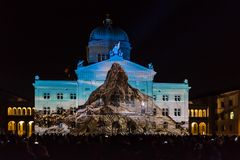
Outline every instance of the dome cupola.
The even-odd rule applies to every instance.
[[[123,58],[129,60],[130,60],[130,51],[131,49],[128,36],[125,31],[118,27],[113,26],[112,24],[112,20],[107,16],[105,20],[103,21],[103,25],[95,28],[91,33],[89,38],[88,49],[88,61],[89,63],[93,63],[101,61],[109,58],[109,52],[114,46],[116,44],[121,41],[121,47],[120,49],[123,53]]]

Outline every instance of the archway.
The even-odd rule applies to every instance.
[[[203,113],[201,109],[199,111],[199,117],[203,117]]]
[[[194,111],[195,110],[191,109],[191,117],[194,117]]]
[[[13,111],[12,107],[8,107],[8,115],[13,115]]]
[[[27,107],[23,107],[22,110],[22,115],[27,115],[26,108]]]
[[[16,131],[16,125],[15,121],[9,121],[8,124],[8,131],[14,134]]]
[[[28,125],[27,132],[28,130],[28,134],[27,134],[29,138],[32,134],[33,132],[33,125],[34,121],[29,121],[27,127]]]
[[[206,110],[204,108],[202,112],[203,112],[203,117],[207,117],[206,112]]]
[[[198,115],[198,111],[199,110],[195,109],[195,117],[196,117],[200,116]]]
[[[17,111],[16,107],[13,107],[13,115],[17,115]]]
[[[192,122],[191,125],[191,131],[192,135],[198,135],[198,124],[196,122]]]
[[[19,121],[18,124],[18,135],[21,136],[25,134],[25,122],[23,121]]]
[[[27,115],[32,115],[32,112],[30,107],[28,107],[27,110]]]
[[[203,122],[202,121],[199,125],[199,134],[202,135],[206,135],[206,124]]]
[[[17,115],[22,115],[22,111],[21,107],[18,107],[17,110]]]

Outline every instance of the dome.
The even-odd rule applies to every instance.
[[[115,27],[114,28],[111,24],[111,20],[110,19],[106,19],[104,22],[104,25],[96,28],[91,32],[90,37],[90,41],[93,40],[106,40],[123,41],[129,41],[128,37],[126,33],[126,32],[119,28]]]
[[[117,27],[112,26],[112,20],[107,17],[103,22],[103,24],[104,25],[94,28],[90,34],[87,51],[87,55],[88,63],[93,63],[100,62],[100,61],[108,59],[110,57],[109,53],[118,42],[120,42],[120,50],[123,54],[122,55],[123,59],[130,60],[131,44],[130,45],[128,36],[125,31]]]

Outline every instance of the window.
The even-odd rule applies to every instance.
[[[231,120],[234,119],[234,112],[232,112],[234,111],[230,112],[230,118]]]
[[[221,107],[224,108],[225,106],[224,107],[224,102],[221,102]]]
[[[50,107],[43,107],[43,111],[45,115],[50,114]]]
[[[163,101],[168,101],[169,100],[169,96],[167,95],[163,95],[162,98]]]
[[[75,93],[71,93],[70,95],[70,99],[76,99],[76,94]]]
[[[43,111],[45,115],[46,113],[46,107],[43,107]]]
[[[177,111],[177,115],[180,116],[181,116],[181,111],[180,107]]]
[[[200,108],[199,111],[199,117],[203,117],[203,112]]]
[[[232,131],[233,130],[233,126],[231,125],[229,125],[229,131]]]
[[[46,99],[50,99],[50,93],[43,93],[43,98]]]
[[[176,107],[174,110],[174,116],[181,116],[181,109],[179,108],[177,109]]]
[[[195,108],[195,117],[199,117],[198,112],[197,108],[196,110]]]
[[[202,117],[207,117],[206,110],[204,108],[202,111]]]
[[[181,128],[181,125],[178,123],[177,122],[175,128],[177,129]]]
[[[153,110],[153,115],[156,115],[157,113],[157,111],[155,107]]]
[[[175,95],[175,101],[181,101],[181,99],[180,95]]]
[[[192,108],[190,112],[191,112],[191,117],[194,117],[194,110]]]
[[[63,107],[57,107],[57,114],[62,114],[64,110]]]
[[[76,113],[77,109],[76,107],[72,108],[71,106],[70,110],[70,114],[73,115],[73,113]]]
[[[50,114],[50,107],[47,107],[47,114]]]
[[[85,88],[85,91],[89,91],[91,89],[89,88]]]
[[[162,111],[162,115],[164,116],[168,116],[168,112],[169,112],[168,108],[163,108]]]
[[[156,99],[156,95],[153,95],[153,98],[156,102],[157,97]]]
[[[166,122],[163,123],[163,128],[166,129],[168,128],[168,123]]]
[[[63,93],[57,93],[57,99],[63,99]]]
[[[232,107],[233,105],[233,101],[231,100],[229,100],[229,107]]]

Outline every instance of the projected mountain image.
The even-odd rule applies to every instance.
[[[142,93],[137,89],[128,84],[128,78],[122,67],[118,63],[114,63],[108,73],[105,82],[99,87],[91,93],[85,104],[81,106],[74,113],[70,110],[63,110],[59,113],[55,112],[46,115],[43,111],[36,111],[35,120],[35,133],[39,134],[50,133],[57,133],[66,134],[68,133],[76,135],[81,134],[102,134],[100,133],[109,134],[138,134],[145,133],[152,134],[156,133],[167,134],[187,134],[187,131],[184,129],[169,116],[163,116],[161,110],[154,102],[152,98]]]

